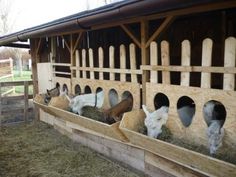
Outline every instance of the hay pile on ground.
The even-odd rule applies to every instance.
[[[43,176],[54,177],[67,177],[86,176],[93,177],[97,176],[108,177],[112,176],[117,177],[125,176],[128,177],[137,176],[136,174],[110,161],[93,151],[77,143],[73,143],[70,139],[65,136],[63,136],[51,127],[43,123],[37,123],[39,124],[21,125],[13,127],[2,128],[0,131],[0,176],[9,177]]]

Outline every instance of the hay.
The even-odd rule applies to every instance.
[[[164,125],[163,127],[162,125],[162,133],[156,138],[170,143],[187,149],[204,154],[205,155],[211,156],[208,148],[202,145],[198,145],[193,143],[185,142],[187,141],[173,136],[170,130]],[[212,156],[212,157],[231,163],[236,164],[236,150],[234,149],[229,150],[229,149],[222,147],[216,152],[218,153]],[[138,132],[143,134],[146,135],[147,135],[147,129],[145,125],[140,125],[138,128]]]
[[[37,176],[51,177],[90,176],[96,176],[109,177],[111,176],[118,177],[122,176],[127,177],[132,177],[137,176],[136,174],[109,160],[92,150],[74,142],[65,136],[63,136],[50,126],[43,123],[37,123],[39,124],[21,125],[13,127],[3,127],[0,131],[0,176],[9,177],[18,176],[16,177]]]
[[[64,96],[59,96],[57,97],[52,97],[48,105],[51,106],[52,106],[56,107],[60,109],[67,110],[69,109],[69,100]]]
[[[82,109],[82,113],[81,115],[85,117],[90,118],[94,120],[99,121],[105,123],[106,123],[106,119],[105,118],[104,113],[97,108],[92,106],[84,106]]]
[[[170,130],[164,125],[162,127],[162,133],[156,138],[160,140],[166,141],[168,140],[169,142],[172,138],[172,134]],[[138,132],[142,134],[147,135],[147,127],[144,125],[140,125],[138,128]]]

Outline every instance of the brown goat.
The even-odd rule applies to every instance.
[[[106,122],[110,124],[114,123],[121,120],[123,113],[127,112],[132,110],[133,103],[133,99],[131,96],[123,100],[119,103],[113,107],[105,111],[104,110]]]

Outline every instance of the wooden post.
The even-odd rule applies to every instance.
[[[150,64],[153,65],[158,65],[158,52],[157,43],[155,42],[151,42],[150,47]],[[158,72],[156,71],[151,71],[150,76],[150,82],[153,83],[158,83],[158,74],[157,76]]]
[[[224,66],[227,67],[235,67],[236,59],[236,38],[232,37],[230,37],[225,40],[225,47],[224,62]],[[232,92],[235,88],[235,74],[224,74],[223,89],[226,90],[232,90]]]
[[[136,59],[135,46],[132,42],[129,46],[130,58],[130,64],[131,70],[136,70]],[[131,74],[131,82],[137,83],[138,82],[137,79],[137,75],[135,74]]]
[[[79,52],[77,49],[75,52],[76,66],[77,67],[81,66],[80,65],[80,59]],[[77,68],[76,70],[76,78],[79,79],[80,77],[80,72]],[[72,84],[71,83],[71,85],[72,85]]]
[[[29,105],[28,100],[28,88],[29,86],[28,81],[24,81],[24,118],[25,124],[28,120],[28,109]]]
[[[104,55],[103,50],[100,46],[98,50],[99,60],[99,68],[103,68],[104,66]],[[103,74],[103,72],[99,72],[99,80],[103,80],[104,79]]]
[[[34,98],[35,96],[38,92],[38,82],[37,67],[37,63],[39,62],[38,59],[36,49],[36,40],[34,39],[30,39],[30,50],[32,62],[32,70],[33,86],[33,92]],[[39,110],[36,106],[35,109],[35,120],[39,120]]]
[[[189,40],[185,40],[182,42],[181,55],[181,66],[190,66],[191,59],[190,54],[190,44]],[[181,82],[180,80],[181,86],[189,86],[190,84],[190,73],[188,72],[181,72]]]
[[[86,50],[84,49],[82,49],[82,67],[86,67]],[[86,79],[87,77],[86,72],[84,69],[82,72],[82,77]]]
[[[126,69],[126,55],[125,46],[122,44],[120,47],[120,68],[122,69]],[[124,82],[126,81],[126,74],[125,73],[121,73],[120,76],[120,80]]]
[[[142,20],[141,23],[141,61],[142,65],[147,65],[148,63],[148,52],[146,47],[146,43],[148,38],[148,22],[146,20]],[[146,104],[146,83],[148,79],[148,73],[145,69],[142,74],[142,96],[143,104]]]
[[[170,60],[169,47],[169,43],[166,41],[162,41],[161,44],[161,57],[162,65],[165,66],[169,66],[170,64]],[[170,72],[168,71],[163,71],[162,74],[162,83],[165,84],[170,84]]]
[[[89,52],[89,66],[90,68],[94,68],[94,64],[93,55],[93,51],[90,47]],[[94,75],[94,71],[90,71],[90,79],[94,79],[95,78]]]
[[[110,46],[109,49],[109,66],[112,70],[114,67],[114,50],[115,50],[113,46]],[[108,78],[112,81],[116,80],[115,79],[115,73],[110,73],[110,78]]]
[[[203,40],[202,57],[202,66],[211,66],[212,64],[212,51],[213,43],[211,39],[207,38],[208,39]],[[211,88],[211,73],[207,73],[203,72],[201,74],[201,88]]]
[[[9,58],[11,71],[11,76],[12,74],[11,78],[12,82],[14,79],[13,66],[13,59],[11,58]],[[15,92],[15,86],[12,86],[13,92],[14,94]]]

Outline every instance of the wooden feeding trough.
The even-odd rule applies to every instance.
[[[225,131],[225,135],[223,141],[223,146],[218,150],[232,153],[235,151],[236,143],[235,139],[236,135],[236,131],[235,127],[236,123],[236,114],[235,110],[236,104],[234,100],[236,96],[234,82],[235,84],[235,59],[236,39],[231,37],[225,40],[225,67],[212,67],[211,64],[212,41],[209,39],[204,40],[203,43],[202,66],[195,67],[190,65],[190,45],[189,41],[184,41],[182,44],[182,66],[168,66],[168,62],[163,63],[165,66],[155,64],[140,67],[145,70],[150,70],[152,75],[150,83],[146,82],[146,103],[147,107],[154,111],[156,105],[160,107],[167,99],[169,108],[167,126],[175,138],[178,138],[190,143],[194,143],[199,145],[208,146],[207,137],[206,135],[207,123],[204,119],[203,111],[204,105],[211,100],[216,100],[224,106],[226,113],[224,122],[223,127]],[[130,113],[126,113],[123,118],[121,123],[120,128],[131,142],[131,143],[151,152],[202,173],[211,176],[236,176],[236,165],[201,154],[178,146],[143,135],[138,132],[138,128],[143,126],[145,117],[144,112],[139,110]],[[190,119],[188,124],[184,126],[184,121],[181,119],[178,106],[181,98],[185,100],[191,100],[195,110],[193,113],[188,115]],[[218,72],[224,74],[223,90],[219,89],[211,89],[210,79],[211,81],[211,72]],[[189,83],[190,79],[190,72],[201,72],[201,88],[195,87],[191,87]],[[170,85],[170,71],[177,71],[181,73],[180,85]],[[165,40],[161,45],[162,58],[169,58],[169,45]],[[157,71],[162,71],[162,84],[158,83]],[[156,51],[157,43],[152,43],[151,51],[155,49]],[[157,62],[157,54],[151,59]]]
[[[174,138],[179,138],[185,142],[193,143],[208,148],[208,138],[206,132],[211,122],[204,116],[205,106],[214,101],[221,106],[221,118],[224,131],[223,144],[219,151],[227,151],[234,155],[236,147],[236,101],[236,81],[235,77],[236,71],[235,63],[236,59],[236,42],[234,29],[236,22],[236,2],[231,0],[207,1],[193,1],[183,4],[176,1],[135,1],[124,1],[87,12],[80,13],[57,20],[44,25],[0,38],[0,45],[11,44],[19,39],[24,40],[30,39],[30,50],[32,58],[34,93],[44,93],[58,83],[64,91],[68,91],[69,96],[83,94],[96,93],[102,90],[104,94],[104,100],[102,108],[106,110],[112,107],[131,94],[133,101],[132,112],[126,113],[121,123],[117,123],[110,125],[87,118],[67,111],[65,107],[52,102],[48,105],[44,105],[36,97],[34,101],[37,106],[53,116],[45,116],[40,113],[40,120],[51,122],[61,119],[64,129],[69,128],[69,133],[86,132],[99,138],[103,137],[116,140],[128,147],[132,145],[126,142],[130,140],[133,145],[143,148],[142,152],[163,157],[166,164],[174,172],[178,171],[171,165],[176,163],[178,167],[206,175],[211,176],[235,176],[235,165],[162,141],[150,138],[137,133],[137,126],[143,125],[144,115],[140,109],[143,103],[152,112],[163,106],[169,106],[168,118],[166,126],[172,133]],[[191,112],[179,112],[183,105],[191,107]],[[140,158],[143,163],[142,171],[152,171],[144,166],[146,156]],[[160,170],[168,173],[168,169],[163,165],[159,165]],[[132,164],[139,169],[140,165]],[[146,173],[152,176],[156,173]],[[172,173],[177,176],[181,173]]]
[[[110,138],[121,141],[125,142],[128,140],[127,139],[124,135],[119,129],[119,126],[120,122],[117,122],[111,125],[97,121],[91,119],[86,117],[82,116],[51,106],[48,107],[51,113],[57,117],[63,119],[65,122],[66,120],[66,126],[77,130],[82,131],[96,135],[100,136],[101,137]]]
[[[174,145],[170,143],[149,137],[138,132],[140,127],[144,126],[145,113],[141,110],[137,110],[125,114],[120,125],[120,128],[125,135],[130,141],[134,145],[144,149],[176,163],[191,169],[205,175],[210,176],[236,176],[236,165],[219,160],[202,154],[197,152],[193,151]]]
[[[59,78],[55,76],[51,77],[54,83],[58,83],[60,86],[65,85],[66,87],[71,86],[68,90],[69,94],[71,93],[74,95],[85,93],[85,94],[98,92],[102,90],[104,93],[104,100],[102,108],[107,109],[115,105],[127,97],[132,95],[133,103],[132,109],[139,109],[140,105],[140,85],[138,82],[138,74],[141,74],[141,71],[136,69],[135,47],[134,43],[129,45],[130,64],[131,68],[126,70],[126,61],[125,56],[126,50],[123,44],[119,47],[120,55],[120,68],[115,68],[115,61],[114,52],[115,48],[112,46],[109,47],[109,54],[110,68],[104,68],[103,59],[103,49],[100,47],[98,50],[99,55],[97,63],[99,67],[94,67],[93,63],[94,61],[93,50],[91,49],[88,50],[90,63],[86,66],[86,54],[87,50],[83,49],[79,51],[76,49],[76,61],[75,66],[72,66],[71,69],[75,75],[72,79],[66,78]],[[66,125],[71,128],[90,133],[104,137],[112,138],[116,140],[123,141],[127,141],[127,139],[119,129],[119,122],[110,125],[87,118],[70,112],[66,110],[66,106],[63,106],[63,98],[60,102],[58,99],[60,99],[56,97],[51,99],[50,103],[46,106],[37,103],[42,109],[51,114],[66,121]],[[111,80],[105,80],[103,76],[107,74]],[[94,72],[100,72],[96,79]],[[119,75],[119,79],[115,79],[115,73]],[[131,78],[127,78],[127,74],[130,74]],[[71,80],[71,85],[67,82]],[[76,71],[80,69],[81,73]],[[83,56],[80,60],[79,56]],[[63,66],[62,62],[59,66]],[[86,72],[90,73],[88,76]]]
[[[48,105],[44,102],[44,98],[41,94],[37,94],[34,98],[33,100],[34,104],[44,111],[45,112],[49,114],[52,114],[52,112],[50,112],[49,108],[48,110]]]

